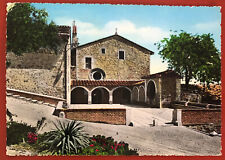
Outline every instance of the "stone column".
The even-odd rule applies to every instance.
[[[66,101],[69,108],[71,101],[71,84],[70,86],[71,82],[71,71],[70,73],[71,67],[71,41],[69,37],[68,39],[68,43],[66,47],[66,54],[65,52],[66,56],[65,54],[66,62],[65,61],[66,65],[66,82],[65,86],[66,90]],[[70,37],[70,34],[69,35]]]
[[[161,79],[160,77],[158,81],[159,81],[158,89],[159,101],[159,107],[162,108],[162,84]]]
[[[176,79],[176,100],[179,101],[180,101],[181,87],[181,79]]]
[[[88,104],[92,104],[92,96],[90,91],[88,91]]]
[[[109,104],[113,104],[113,92],[111,90],[109,93]]]
[[[147,100],[148,102],[147,97],[148,99],[147,94],[147,80],[145,80],[145,101],[146,105],[148,103]]]

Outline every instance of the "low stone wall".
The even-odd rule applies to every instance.
[[[111,124],[122,125],[126,125],[126,109],[117,109],[119,108],[113,109],[96,109],[92,108],[94,109],[70,109],[60,110],[63,111],[65,114],[65,118],[82,121],[95,122],[99,122]]]
[[[43,103],[47,103],[55,105],[57,105],[59,101],[65,101],[65,99],[63,99],[55,97],[44,95],[42,95],[34,93],[23,91],[15,90],[11,89],[7,89],[7,93],[11,93],[12,94],[22,96],[20,97],[31,98],[33,100],[42,101]]]
[[[219,109],[189,109],[187,110],[183,109],[182,112],[182,125],[193,125],[208,124],[213,123],[211,124],[217,125],[221,125],[221,110]]]

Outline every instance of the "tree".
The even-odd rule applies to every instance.
[[[170,38],[165,38],[160,42],[155,44],[158,46],[159,54],[163,59],[163,61],[168,61],[168,68],[174,70],[178,73],[185,78],[185,83],[187,87],[191,79],[195,78],[196,79],[203,83],[216,82],[220,81],[220,54],[215,46],[214,41],[211,34],[193,35],[182,30],[179,34],[175,32],[174,34],[170,35]]]
[[[19,55],[24,52],[29,52],[36,51],[41,48],[49,48],[54,50],[57,51],[57,46],[59,45],[60,41],[58,35],[57,26],[52,22],[48,24],[47,21],[48,13],[43,9],[37,9],[32,6],[28,3],[16,3],[13,7],[9,9],[9,11],[7,15],[7,51],[11,51],[18,55]]]

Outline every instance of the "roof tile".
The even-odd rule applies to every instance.
[[[118,81],[100,80],[96,81],[98,80],[72,80],[71,83],[72,86],[133,86],[135,85],[144,83],[144,81],[143,80],[135,81]]]

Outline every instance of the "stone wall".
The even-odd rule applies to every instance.
[[[39,54],[31,53],[25,53],[21,56],[15,56],[13,53],[7,54],[7,59],[11,60],[11,67],[7,68],[6,73],[7,88],[21,90],[41,94],[46,95],[53,96],[61,98],[65,98],[65,94],[64,79],[65,76],[64,71],[64,55],[62,51],[61,54],[43,53],[37,53]]]
[[[221,110],[219,109],[190,109],[186,110],[182,110],[182,124],[185,125],[191,125],[204,124],[208,124],[212,123],[216,125],[221,125]]]
[[[102,69],[105,73],[106,75],[105,80],[137,80],[141,79],[142,76],[150,74],[150,55],[143,52],[133,46],[126,44],[121,41],[115,39],[112,39],[108,40],[83,47],[77,49],[77,78],[80,79],[89,79],[90,71],[90,69],[85,69],[85,57],[91,57],[92,59],[92,69],[94,68],[98,68]],[[120,50],[124,50],[125,52],[125,60],[118,59],[118,51]],[[106,52],[105,54],[101,54],[101,48],[105,48]]]
[[[124,125],[126,124],[126,109],[68,109],[62,111],[65,113],[65,117],[69,119],[82,121],[97,122],[102,122],[111,124]]]
[[[163,76],[161,85],[162,89],[162,100],[166,98],[168,98],[172,101],[176,100],[176,78],[174,77],[166,77],[164,78]]]

